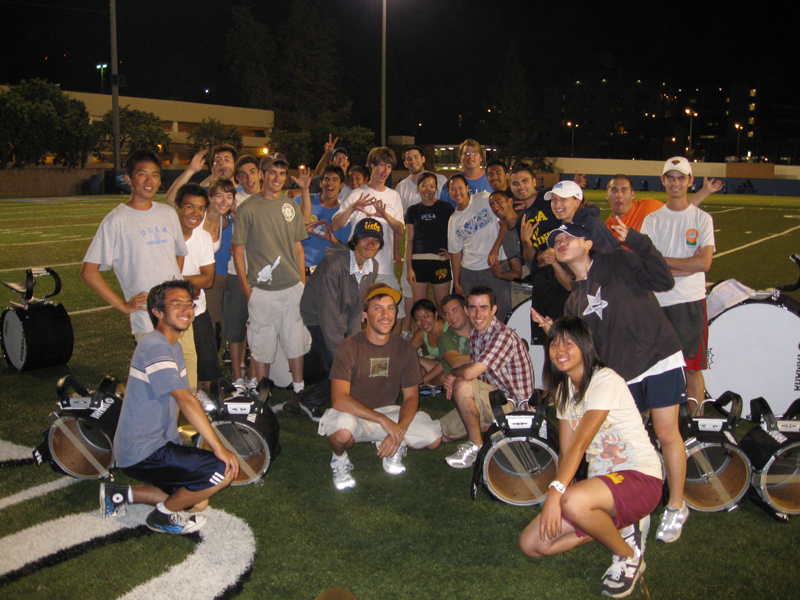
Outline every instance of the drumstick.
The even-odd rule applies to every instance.
[[[702,449],[700,449],[692,455],[700,466],[701,470],[701,475],[709,480],[715,490],[726,505],[731,504],[733,500],[720,480],[715,471],[712,467],[709,460]]]
[[[99,463],[99,462],[91,453],[84,443],[79,440],[64,422],[60,416],[54,421],[54,425],[58,428],[97,471],[104,479],[110,475],[109,471]]]
[[[500,447],[500,449],[503,453],[517,473],[534,496],[537,499],[541,498],[544,494],[517,457],[511,449],[509,448],[510,444],[505,444]],[[530,453],[530,450],[527,446],[527,442],[522,442],[528,450]]]

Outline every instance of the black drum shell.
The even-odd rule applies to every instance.
[[[0,342],[6,360],[11,367],[19,371],[23,371],[66,364],[71,358],[74,347],[74,335],[70,317],[62,304],[48,303],[30,303],[25,306],[14,306],[6,309],[0,318]],[[16,327],[21,327],[21,331],[13,331]]]

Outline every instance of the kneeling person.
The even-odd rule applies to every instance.
[[[399,474],[405,471],[402,461],[408,445],[416,449],[438,447],[441,441],[441,426],[424,412],[418,411],[419,399],[419,385],[422,381],[416,352],[409,342],[391,333],[396,321],[400,292],[379,283],[369,287],[365,296],[363,311],[366,322],[366,329],[343,341],[336,351],[330,377],[331,383],[332,409],[328,409],[321,418],[318,435],[326,436],[333,452],[331,465],[335,487],[339,490],[354,487],[356,483],[350,472],[353,468],[346,451],[357,442],[373,442],[378,446],[377,455],[382,458],[383,468],[388,474]],[[400,393],[403,399],[401,405],[395,404]]]
[[[230,484],[238,474],[238,457],[223,446],[196,397],[190,392],[181,347],[178,341],[179,334],[191,325],[194,315],[191,282],[176,280],[163,283],[150,290],[147,299],[147,309],[156,330],[139,342],[133,355],[125,398],[114,441],[116,463],[125,474],[147,484],[128,487],[100,484],[101,515],[108,517],[120,516],[126,503],[143,503],[157,506],[146,519],[147,526],[154,531],[181,534],[191,533],[204,525],[207,519],[200,512],[207,508],[209,498]],[[176,426],[179,409],[206,440],[214,452],[183,446]]]

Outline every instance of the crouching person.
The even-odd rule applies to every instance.
[[[187,535],[205,525],[206,517],[201,514],[208,505],[210,497],[229,485],[238,476],[238,457],[223,446],[196,397],[190,392],[181,347],[177,337],[192,324],[194,316],[192,285],[187,281],[176,280],[163,283],[151,289],[147,298],[147,310],[156,330],[139,341],[133,356],[123,405],[114,441],[116,463],[126,475],[147,483],[134,486],[100,485],[101,514],[106,517],[121,516],[127,503],[142,503],[157,506],[146,518],[146,525],[153,531]],[[176,426],[179,409],[214,451],[183,446]]]
[[[377,283],[368,288],[365,295],[363,310],[366,326],[364,330],[344,340],[337,348],[330,376],[332,404],[333,408],[326,410],[321,419],[318,431],[319,435],[326,436],[333,453],[331,465],[335,487],[340,490],[354,487],[356,482],[351,473],[353,466],[346,451],[357,442],[374,442],[385,472],[397,476],[405,471],[402,461],[408,447],[435,449],[441,442],[441,426],[424,412],[418,411],[419,399],[419,385],[422,381],[417,354],[410,343],[392,332],[397,316],[397,305],[400,300],[400,292],[383,284]],[[397,405],[398,396],[402,396],[402,403]]]
[[[616,598],[629,595],[645,567],[644,553],[651,512],[658,506],[663,486],[661,464],[644,428],[639,412],[624,379],[600,363],[589,326],[578,317],[562,317],[555,322],[548,332],[543,376],[545,385],[555,402],[559,423],[560,461],[556,479],[552,482],[541,513],[524,529],[519,541],[522,551],[533,559],[562,553],[589,541],[597,540],[612,552],[613,560],[602,581],[601,590],[604,595]],[[584,454],[588,463],[588,479],[572,483]]]

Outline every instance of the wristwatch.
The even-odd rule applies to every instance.
[[[566,491],[566,487],[564,484],[557,480],[554,480],[549,484],[548,489],[551,488],[555,488],[556,491],[562,494]]]

